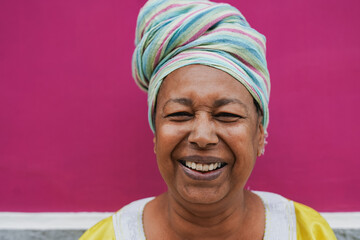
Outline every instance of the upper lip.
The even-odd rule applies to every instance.
[[[190,155],[192,156],[188,156],[180,158],[179,161],[188,161],[203,164],[221,163],[222,163],[226,162],[222,159],[218,157],[212,156],[206,156],[194,155]]]

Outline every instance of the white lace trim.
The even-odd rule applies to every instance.
[[[127,205],[115,214],[113,216],[113,222],[116,240],[146,240],[143,225],[142,217],[144,208],[146,204],[155,197],[151,197],[135,201]]]
[[[287,199],[277,194],[266,192],[254,191],[262,200],[265,206],[266,222],[265,229],[264,240],[296,240],[296,219],[295,210],[294,206],[293,201]]]
[[[266,192],[255,191],[253,192],[261,198],[265,206],[266,219],[264,240],[296,240],[296,216],[293,202],[277,194]],[[142,217],[144,208],[147,203],[154,199],[154,197],[150,197],[132,202],[113,215],[113,222],[116,240],[146,240],[145,236]]]

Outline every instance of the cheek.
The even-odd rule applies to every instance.
[[[231,150],[234,157],[233,170],[234,175],[235,173],[235,178],[241,178],[241,182],[247,179],[250,175],[254,166],[256,160],[257,152],[257,146],[255,146],[254,135],[254,131],[252,131],[250,127],[244,125],[242,126],[235,126],[237,127],[227,129],[222,135],[225,142]]]
[[[255,128],[256,127],[251,124],[243,124],[245,125],[241,125],[226,129],[224,133],[224,137],[227,138],[227,141],[233,150],[241,152],[241,155],[255,155],[256,156],[258,144],[256,140],[257,138],[257,132]]]
[[[174,164],[171,157],[178,144],[181,142],[184,137],[184,136],[179,129],[175,127],[171,124],[158,124],[156,129],[155,136],[156,136],[155,140],[156,142],[155,149],[157,157],[158,165],[161,171],[164,168],[168,169],[170,166],[174,165]]]
[[[188,127],[183,124],[181,126],[178,124],[169,122],[165,123],[158,121],[158,123],[156,126],[156,132],[155,134],[156,138],[157,148],[161,148],[165,147],[169,149],[173,148],[182,140],[183,140],[186,135]]]
[[[158,126],[157,124],[156,137],[157,147],[163,148],[164,146],[167,148],[171,148],[171,146],[169,145],[175,144],[178,138],[178,132],[176,128],[170,124],[159,124]]]

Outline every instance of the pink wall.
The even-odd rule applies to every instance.
[[[0,6],[0,211],[115,211],[123,205],[138,198],[159,194],[165,187],[157,170],[152,148],[152,134],[148,127],[146,112],[146,95],[138,89],[131,77],[130,61],[133,49],[135,23],[138,10],[145,1],[93,0],[58,1],[34,0],[3,1]],[[360,131],[359,116],[360,91],[359,72],[360,55],[359,38],[359,12],[360,2],[356,0],[293,0],[262,0],[244,1],[229,1],[240,9],[252,25],[267,36],[269,65],[272,83],[270,111],[270,136],[265,156],[260,158],[248,185],[252,189],[273,191],[323,211],[360,211],[359,141]]]

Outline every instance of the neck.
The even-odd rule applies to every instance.
[[[248,203],[249,197],[249,192],[243,191],[227,197],[218,202],[209,204],[202,204],[190,203],[176,196],[173,196],[170,192],[163,194],[164,202],[167,202],[166,215],[170,229],[172,229],[173,233],[179,237],[179,239],[234,239],[234,238],[239,239],[239,236],[247,232],[241,230],[246,228],[245,227],[248,221],[244,221],[249,218],[249,212],[251,209],[251,204]]]

